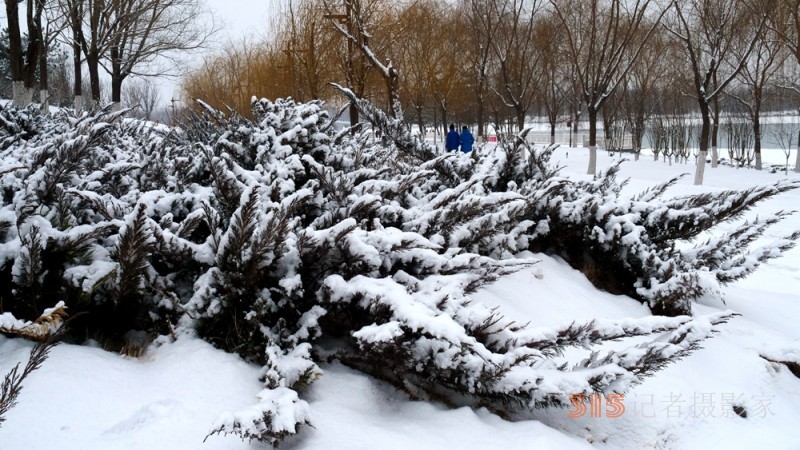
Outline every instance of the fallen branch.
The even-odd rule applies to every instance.
[[[59,301],[54,307],[46,309],[41,316],[34,321],[26,321],[17,319],[10,313],[6,313],[0,314],[0,333],[13,336],[17,336],[41,342],[45,342],[61,328],[67,316],[65,305],[63,301]]]

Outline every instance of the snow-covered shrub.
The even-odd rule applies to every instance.
[[[722,282],[747,273],[774,252],[762,252],[737,270],[739,246],[748,243],[762,224],[699,248],[694,256],[663,249],[747,208],[755,201],[794,186],[783,185],[743,194],[730,193],[730,210],[705,219],[701,197],[655,202],[655,192],[633,200],[621,199],[613,171],[591,183],[562,179],[548,160],[552,149],[533,151],[520,139],[494,149],[478,148],[470,155],[440,155],[410,134],[407,127],[366,102],[352,99],[391,143],[385,146],[366,133],[335,132],[321,103],[253,101],[254,120],[207,109],[182,129],[163,129],[103,111],[77,118],[61,112],[22,138],[0,133],[8,146],[0,151],[0,184],[3,190],[0,230],[0,306],[22,319],[32,319],[42,306],[63,299],[73,313],[86,313],[72,325],[76,333],[120,338],[132,330],[194,332],[215,345],[263,366],[264,389],[251,409],[222,415],[211,431],[276,444],[311,422],[310,407],[299,394],[320,376],[318,342],[326,335],[337,346],[333,357],[393,383],[416,397],[441,400],[454,405],[481,405],[501,414],[538,406],[570,405],[568,395],[597,391],[623,392],[667,363],[688,354],[730,315],[576,323],[552,330],[530,329],[472,300],[469,294],[484,285],[537,262],[513,256],[526,249],[552,252],[587,270],[585,261],[603,259],[625,270],[607,286],[661,305],[708,288],[702,273],[712,273]],[[620,351],[595,353],[580,362],[561,358],[565,347],[595,348],[606,342],[639,336],[638,343]],[[14,121],[29,116],[8,110],[4,130],[16,130]],[[672,272],[688,278],[684,287],[672,279]],[[646,256],[653,252],[674,270]]]
[[[792,374],[798,378],[800,378],[800,349],[795,348],[793,349],[786,349],[777,351],[773,350],[767,351],[762,351],[760,355],[762,358],[773,364],[785,366]]]
[[[750,275],[764,261],[777,257],[794,246],[800,231],[763,247],[752,249],[748,247],[769,226],[785,218],[787,214],[782,212],[768,219],[741,223],[734,232],[716,237],[703,242],[696,242],[698,235],[718,225],[736,218],[759,202],[780,193],[800,187],[800,183],[783,181],[770,186],[761,186],[739,191],[702,194],[662,200],[666,190],[681,177],[675,178],[629,198],[621,197],[621,190],[625,183],[616,179],[619,168],[618,164],[589,182],[562,182],[545,197],[533,210],[534,217],[547,217],[547,231],[530,241],[529,249],[557,254],[584,273],[597,286],[610,292],[628,295],[646,301],[655,314],[676,315],[691,314],[691,301],[707,293],[718,293],[720,286]]]
[[[681,177],[669,180],[631,197],[624,197],[621,192],[626,183],[617,179],[620,162],[589,181],[577,181],[559,177],[559,169],[549,161],[553,148],[535,149],[527,143],[523,134],[489,151],[479,148],[469,157],[450,162],[445,155],[420,164],[421,169],[433,169],[420,185],[436,194],[435,199],[418,207],[422,214],[405,212],[407,219],[401,228],[418,232],[447,247],[457,247],[488,256],[508,257],[524,249],[558,255],[582,272],[599,288],[615,293],[628,295],[646,302],[655,314],[674,315],[691,314],[691,301],[707,293],[718,293],[720,286],[748,276],[763,262],[777,257],[794,246],[800,236],[800,230],[761,248],[748,247],[765,229],[786,217],[789,213],[780,213],[771,218],[741,223],[734,232],[702,242],[695,242],[698,236],[720,224],[736,219],[759,202],[786,191],[800,188],[800,183],[789,181],[737,191],[693,195],[669,199],[663,199],[666,192]],[[343,90],[365,115],[395,143],[395,151],[420,157],[430,153],[425,144],[414,140],[408,129],[367,102]]]
[[[22,318],[33,318],[43,306],[63,299],[72,312],[81,315],[72,325],[77,329],[100,331],[99,340],[106,340],[120,336],[130,329],[156,329],[158,325],[166,326],[159,303],[175,276],[174,249],[164,239],[170,234],[161,227],[171,220],[179,221],[194,208],[195,195],[189,190],[184,191],[179,179],[164,176],[181,163],[180,154],[170,159],[166,135],[141,122],[121,122],[121,113],[101,112],[76,118],[63,111],[50,120],[56,125],[42,127],[43,132],[33,135],[22,145],[11,146],[2,153],[3,167],[10,167],[0,177],[4,194],[0,222],[0,277],[9,281],[0,287],[3,307]]]

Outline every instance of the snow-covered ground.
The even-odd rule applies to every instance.
[[[314,426],[282,446],[291,449],[575,449],[596,447],[606,449],[755,449],[800,449],[800,381],[783,366],[773,364],[760,357],[793,354],[800,361],[800,249],[794,249],[782,258],[767,264],[751,277],[725,289],[725,305],[715,298],[704,298],[696,308],[700,313],[727,308],[743,314],[719,328],[721,332],[688,358],[671,365],[625,395],[625,412],[620,418],[596,417],[569,418],[567,409],[539,410],[527,419],[509,422],[482,410],[462,409],[450,410],[441,405],[414,401],[390,386],[338,364],[321,365],[326,374],[303,394],[311,404]],[[234,437],[213,436],[202,442],[219,413],[249,406],[260,387],[258,369],[195,338],[182,336],[178,341],[151,347],[141,359],[132,359],[88,346],[59,345],[42,367],[27,380],[19,400],[0,430],[0,449],[228,449],[268,447],[245,443]],[[598,291],[583,276],[558,259],[532,253],[541,262],[530,269],[506,277],[477,293],[474,297],[531,326],[550,326],[580,319],[642,317],[650,312],[635,300]],[[706,170],[705,186],[695,187],[688,176],[669,192],[676,195],[736,188],[774,182],[786,175],[723,167]],[[694,172],[694,165],[666,164],[645,158],[623,164],[622,176],[632,177],[626,192],[634,193],[677,174]],[[0,336],[0,375],[27,356],[30,343]],[[589,159],[585,149],[557,149],[555,158],[565,165],[564,174],[582,178]],[[798,208],[800,192],[794,191],[763,203],[751,216]],[[768,230],[768,238],[781,237],[800,226],[800,219],[793,217]],[[600,151],[598,167],[607,167],[613,158]],[[743,407],[748,416],[744,419],[734,412],[732,405]]]

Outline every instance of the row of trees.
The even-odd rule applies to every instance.
[[[348,0],[316,2],[299,0],[286,2],[286,13],[274,22],[268,42],[231,45],[223,54],[206,61],[203,68],[183,82],[189,98],[204,98],[217,107],[230,106],[245,112],[251,95],[332,100],[335,96],[328,83],[346,84],[359,96],[371,98],[391,110],[391,96],[396,95],[421,129],[454,121],[476,124],[482,136],[488,123],[499,129],[506,123],[521,131],[530,115],[544,115],[551,124],[551,137],[564,118],[575,127],[585,112],[589,122],[590,174],[595,172],[598,118],[624,117],[636,147],[640,149],[647,119],[654,114],[685,110],[686,99],[691,99],[690,112],[701,113],[702,127],[698,134],[700,153],[696,182],[701,184],[706,153],[710,151],[714,167],[717,163],[717,138],[721,115],[720,98],[725,94],[745,105],[754,124],[756,163],[760,168],[760,117],[771,95],[797,89],[796,71],[786,69],[800,62],[800,1],[708,0],[658,2],[650,0],[481,0],[392,2],[384,0]],[[398,88],[392,91],[386,68],[392,68]]]
[[[101,70],[107,72],[110,78],[111,102],[118,104],[122,101],[122,83],[131,76],[153,77],[170,73],[180,62],[184,52],[202,47],[215,30],[214,22],[204,9],[202,0],[28,0],[24,2],[24,19],[27,30],[27,38],[21,34],[20,6],[23,2],[16,0],[5,0],[8,38],[8,71],[11,81],[13,102],[17,105],[25,105],[31,102],[36,89],[40,89],[40,100],[46,109],[48,103],[49,77],[48,53],[54,46],[65,45],[72,56],[72,91],[75,109],[79,110],[84,107],[83,68],[88,71],[90,109],[101,101]]]
[[[48,95],[51,104],[59,106],[68,106],[72,104],[72,89],[71,70],[68,53],[64,48],[57,46],[48,47],[47,62],[47,79],[49,90]],[[8,28],[0,31],[0,97],[8,99],[12,98],[12,81],[10,75],[10,42]],[[28,34],[22,34],[22,46],[27,49],[28,41]],[[35,74],[35,83],[39,84],[38,68]]]

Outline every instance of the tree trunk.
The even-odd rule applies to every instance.
[[[597,115],[598,111],[594,108],[590,106],[587,110],[589,118],[589,149],[590,153],[589,162],[587,173],[591,175],[596,175],[597,155],[596,136],[597,138]]]
[[[43,88],[40,92],[41,111],[46,114],[50,113],[49,104],[49,100],[48,90],[44,89]]]
[[[756,170],[762,170],[761,132],[760,123],[759,113],[755,112],[753,119],[754,145],[755,161],[756,165],[755,166]]]
[[[351,126],[351,127],[355,127],[355,126],[359,121],[359,112],[355,104],[351,102],[349,109],[350,122]],[[354,128],[352,133],[355,133],[355,128]]]
[[[39,61],[39,56],[43,49],[43,42],[41,18],[41,11],[35,11],[43,6],[39,1],[27,0],[27,23],[29,39],[25,55],[24,70],[24,77],[25,87],[27,91],[25,94],[29,104],[31,102],[36,85],[36,71]]]
[[[400,87],[400,80],[398,71],[392,67],[389,67],[386,82],[390,106],[390,110],[392,118],[402,121],[404,120],[403,111],[399,93]]]
[[[706,163],[706,159],[708,154],[709,151],[701,152],[698,156],[694,185],[703,185],[705,167]]]
[[[31,103],[32,99],[32,91],[26,88],[25,81],[22,80],[12,81],[12,105],[20,107],[26,106]]]
[[[424,143],[426,135],[424,124],[423,121],[422,110],[422,106],[415,106],[415,108],[417,115],[417,123],[420,131],[421,139]]]
[[[121,87],[123,80],[121,77],[114,76],[111,81],[111,99],[113,106],[114,110],[117,111],[121,109]]]
[[[800,173],[800,146],[799,144],[798,149],[796,152],[796,155],[795,172]]]
[[[569,130],[569,147],[571,148],[576,147],[573,142],[573,135],[574,135],[572,127],[570,125]]]
[[[714,108],[713,109],[713,122],[711,132],[711,152],[712,156],[711,167],[715,169],[718,165],[719,156],[718,153],[718,138],[719,130],[720,110],[718,96],[713,99]]]
[[[501,133],[501,124],[499,112],[499,109],[495,109],[491,112],[493,113],[494,121],[494,126],[496,135],[498,140]]]
[[[82,14],[77,1],[72,7],[70,11],[70,19],[73,37],[72,35],[73,70],[73,85],[74,105],[75,113],[79,114],[83,107],[82,80],[82,69],[81,46],[79,36],[82,32],[82,25],[81,20]]]
[[[551,126],[550,135],[550,145],[554,145],[555,144],[555,140],[556,128],[557,125],[555,121],[551,121],[550,126]]]
[[[111,78],[111,101],[114,105],[115,110],[119,110],[117,105],[121,105],[121,88],[124,78],[125,78],[121,71],[121,68],[119,60],[119,52],[117,47],[112,47],[110,50],[110,56],[112,69]]]
[[[20,28],[19,19],[18,2],[10,0],[5,1],[9,40],[9,58],[10,72],[14,94],[15,106],[17,94],[16,83],[23,81],[23,67],[24,63]]]
[[[646,119],[642,113],[635,120],[635,129],[633,134],[634,140],[634,145],[636,150],[640,152],[643,146],[644,135],[646,127]]]
[[[481,92],[482,88],[480,83],[478,86],[479,91],[477,97],[477,109],[476,113],[477,117],[477,128],[478,137],[485,137],[484,118],[484,108],[485,110],[484,101]]]
[[[572,132],[571,141],[570,145],[574,147],[578,147],[577,139],[579,127],[578,122],[580,117],[580,113],[581,112],[576,109],[574,116],[572,128]],[[573,138],[574,140],[576,142],[573,142]]]
[[[101,92],[99,72],[99,56],[93,53],[86,56],[86,61],[89,73],[91,95],[91,99],[89,107],[90,110],[94,110],[100,105],[101,99]]]
[[[40,79],[39,87],[40,93],[40,103],[42,112],[46,114],[49,113],[49,101],[48,94],[49,84],[48,77],[47,56],[48,50],[44,44],[39,57]]]
[[[702,185],[703,183],[706,160],[708,149],[710,129],[711,127],[709,105],[704,99],[699,102],[702,118],[702,122],[699,143],[699,152],[695,176],[694,183],[696,185]]]
[[[438,129],[437,114],[436,107],[432,108],[433,118],[433,135],[434,147],[437,147],[437,139]]]
[[[25,81],[22,84],[20,99],[20,105],[25,106],[30,105],[33,101],[34,88],[29,87],[25,85]]]
[[[447,110],[443,107],[441,109],[441,114],[443,130],[443,136],[447,137],[446,136],[448,132],[447,114]]]
[[[9,58],[10,72],[12,83],[12,104],[15,106],[24,106],[30,102],[25,102],[24,91],[24,56],[22,46],[19,18],[18,2],[13,0],[5,0],[9,40]]]

